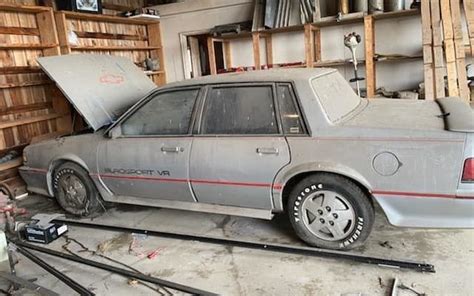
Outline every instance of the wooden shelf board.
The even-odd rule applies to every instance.
[[[230,34],[213,37],[212,38],[216,40],[220,40],[218,39],[225,40],[244,39],[248,38],[252,38],[252,32],[240,32],[242,33],[234,34]]]
[[[38,13],[42,12],[51,11],[52,9],[48,7],[37,6],[23,5],[14,4],[6,3],[0,3],[0,11],[24,12],[27,13]]]
[[[140,51],[153,50],[157,50],[161,48],[162,47],[156,46],[78,46],[70,45],[70,49],[73,50],[80,50],[101,51]]]
[[[374,14],[372,15],[375,20],[386,19],[396,18],[413,16],[418,15],[420,15],[420,10],[416,9],[409,9],[407,10],[397,11],[391,12],[387,12],[378,14]]]
[[[40,35],[39,30],[38,28],[18,27],[0,26],[0,34],[20,35],[31,35],[38,36]]]
[[[5,89],[22,87],[33,86],[45,85],[52,84],[52,81],[48,81],[46,80],[44,81],[32,81],[13,83],[8,83],[0,84],[0,89]],[[1,110],[1,106],[0,108]]]
[[[33,66],[11,66],[9,67],[0,67],[0,74],[13,74],[32,73],[41,72],[41,70],[39,67]]]
[[[386,57],[377,58],[376,56],[375,61],[379,63],[382,62],[388,62],[405,61],[409,61],[422,60],[423,58],[422,54],[417,56],[406,56],[392,57],[384,58]]]
[[[43,115],[25,118],[0,122],[0,129],[3,129],[16,126],[34,123],[37,122],[50,120],[58,118],[62,117],[60,116],[62,115],[54,114],[46,114],[48,115]]]
[[[59,44],[31,44],[25,43],[23,44],[0,44],[0,49],[3,50],[13,50],[17,49],[19,50],[21,49],[26,50],[30,49],[33,50],[40,49],[44,49],[53,48],[59,46]]]
[[[105,15],[85,13],[74,12],[68,11],[59,11],[64,14],[67,19],[75,19],[95,21],[102,22],[116,23],[127,24],[143,25],[154,24],[159,23],[159,20],[150,20],[132,19],[124,17]]]

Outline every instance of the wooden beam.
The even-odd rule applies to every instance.
[[[55,12],[54,14],[57,31],[58,38],[60,49],[61,54],[67,54],[71,53],[71,51],[68,39],[68,32],[66,19],[65,14],[64,12]]]
[[[314,33],[314,54],[315,62],[317,62],[321,61],[321,32],[319,27],[315,27],[314,29],[313,27]]]
[[[22,35],[39,35],[39,31],[37,28],[17,27],[10,27],[0,26],[0,34]]]
[[[47,7],[36,6],[26,5],[22,5],[6,3],[0,3],[0,11],[22,12],[27,13],[37,13],[51,10],[51,8]]]
[[[445,87],[444,76],[446,72],[446,68],[444,64],[443,49],[443,42],[441,26],[441,21],[440,4],[439,0],[430,0],[431,23],[432,33],[433,60],[434,62],[434,86],[435,98],[441,98],[446,96]]]
[[[435,97],[434,92],[434,75],[432,43],[431,19],[431,15],[430,2],[428,1],[421,1],[421,9],[422,31],[423,56],[424,60],[424,74],[425,96],[425,100],[434,100]]]
[[[147,20],[130,18],[114,16],[97,14],[84,13],[67,11],[62,11],[65,15],[66,19],[74,19],[94,21],[110,23],[131,24],[142,25],[146,25],[159,22],[159,20]]]
[[[260,33],[258,32],[253,32],[252,34],[253,54],[254,60],[254,64],[255,70],[261,70],[260,51]]]
[[[79,45],[70,45],[71,50],[75,50],[94,51],[144,51],[161,49],[161,47],[159,46],[103,46],[95,45],[91,46]]]
[[[34,111],[53,108],[52,107],[52,103],[50,102],[42,102],[38,103],[21,105],[16,105],[9,107],[5,106],[1,106],[0,109],[0,116],[3,116],[7,115]]]
[[[0,164],[0,171],[3,171],[11,169],[22,165],[23,162],[21,157],[17,157],[17,158],[11,160],[4,163]]]
[[[41,72],[41,70],[39,67],[33,66],[12,66],[8,67],[0,67],[0,74],[4,75],[9,74],[15,74],[30,73],[34,73]]]
[[[224,56],[225,68],[227,69],[232,68],[232,60],[231,49],[231,45],[229,40],[224,40],[223,43]]]
[[[463,99],[468,102],[470,101],[470,91],[468,85],[466,71],[464,43],[463,38],[464,38],[462,30],[462,21],[460,4],[460,0],[450,0],[451,8],[451,14],[454,33],[454,44],[456,56],[457,75],[458,79],[459,89],[459,96]]]
[[[273,48],[272,35],[270,34],[266,36],[265,37],[265,47],[266,61],[267,65],[273,65]]]
[[[464,8],[467,26],[469,39],[470,41],[470,51],[471,57],[474,57],[474,2],[472,1],[465,0],[463,1],[464,5]]]
[[[314,33],[312,29],[312,24],[309,23],[304,25],[304,35],[305,53],[305,57],[306,67],[311,68],[312,68],[315,61],[314,48]]]
[[[54,44],[55,46],[51,48],[47,48],[43,49],[43,56],[52,56],[59,55],[60,53],[58,37],[57,38],[58,34],[56,29],[56,25],[54,19],[54,15],[51,9],[50,11],[43,12],[36,14],[36,20],[37,24],[40,34],[41,43],[46,44]]]
[[[18,82],[13,82],[0,84],[0,89],[20,88],[21,87],[35,86],[52,84],[52,82],[47,80],[40,80],[36,81],[32,81]],[[1,106],[0,109],[2,108]]]
[[[16,50],[14,49],[21,50],[37,50],[37,49],[41,50],[46,49],[50,49],[58,46],[58,44],[44,44],[26,43],[22,43],[18,44],[0,44],[0,49],[7,50]]]
[[[214,40],[210,35],[207,39],[207,46],[209,59],[209,63],[211,75],[213,75],[217,74],[217,69],[214,44]]]
[[[21,125],[29,124],[37,122],[50,120],[58,118],[60,116],[57,114],[46,114],[48,115],[43,115],[26,118],[22,119],[0,122],[0,129],[3,129]]]
[[[450,0],[440,0],[441,7],[441,13],[443,28],[444,44],[444,48],[446,64],[447,75],[448,95],[451,96],[459,96],[459,89],[457,77],[457,72],[455,54],[454,42],[453,38],[454,36],[452,24],[451,11],[450,4]]]
[[[376,68],[374,59],[375,53],[375,40],[374,23],[374,19],[372,15],[364,16],[364,23],[365,45],[365,56],[366,78],[366,86],[367,98],[372,98],[375,96],[376,86]]]

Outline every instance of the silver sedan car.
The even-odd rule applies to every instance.
[[[39,59],[41,66],[57,84],[91,127],[90,132],[55,139],[28,146],[24,151],[24,165],[20,171],[30,191],[54,197],[67,212],[78,215],[88,215],[102,210],[104,202],[133,204],[271,219],[275,214],[287,213],[296,234],[309,245],[335,249],[347,249],[360,246],[369,235],[374,221],[374,204],[380,206],[391,224],[406,227],[474,227],[474,114],[469,105],[456,98],[447,98],[435,101],[415,100],[368,99],[359,98],[340,74],[334,69],[295,69],[260,71],[221,75],[183,81],[156,88],[143,73],[126,59],[91,55],[71,55]]]

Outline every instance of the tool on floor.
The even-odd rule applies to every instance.
[[[409,291],[413,294],[417,296],[426,296],[426,294],[425,293],[421,293],[408,286],[404,285],[398,278],[394,278],[392,287],[391,291],[390,296],[396,296],[400,295],[398,293],[399,290],[405,290]]]
[[[75,226],[96,229],[102,229],[123,232],[140,233],[152,236],[164,237],[174,239],[197,241],[207,243],[253,249],[309,256],[348,260],[363,263],[376,265],[383,267],[401,269],[409,269],[420,272],[428,272],[435,273],[434,266],[430,264],[404,260],[400,260],[388,259],[357,254],[341,251],[336,251],[310,247],[285,245],[286,244],[271,244],[242,240],[235,240],[227,238],[222,238],[189,234],[184,233],[160,231],[119,226],[91,223],[83,221],[63,219],[57,219],[56,222],[60,222]]]
[[[359,81],[364,80],[364,78],[358,76],[358,68],[357,66],[358,64],[356,56],[356,49],[358,45],[361,41],[361,36],[358,34],[354,32],[347,34],[344,37],[344,45],[350,49],[352,56],[352,63],[354,67],[354,78],[350,79],[350,82],[356,82],[357,93],[360,97],[361,94]]]

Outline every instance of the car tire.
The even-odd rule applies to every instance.
[[[68,213],[79,216],[90,216],[98,213],[102,210],[105,209],[101,198],[94,184],[90,178],[88,172],[80,166],[71,162],[66,162],[61,165],[54,171],[52,184],[54,196],[62,208]]]
[[[287,210],[290,221],[298,237],[311,246],[330,249],[351,249],[362,245],[369,235],[373,225],[375,215],[373,206],[369,198],[358,185],[346,178],[338,175],[327,173],[318,173],[304,178],[292,188],[288,201]]]

